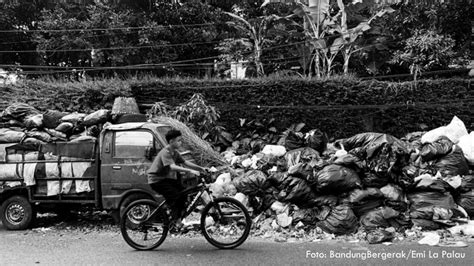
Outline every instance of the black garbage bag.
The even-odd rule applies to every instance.
[[[277,196],[279,191],[272,187],[268,188],[257,196],[249,196],[249,204],[253,209],[253,213],[256,215],[269,209],[274,202],[277,201],[276,196],[276,194]]]
[[[367,186],[381,186],[385,185],[387,180],[394,180],[402,174],[402,169],[409,163],[411,149],[402,141],[388,134],[374,133],[362,133],[346,139],[338,140],[336,144],[342,144],[350,153],[354,154],[358,157],[365,160],[367,164],[367,168],[365,172],[369,172],[376,175],[369,175],[366,182]],[[377,185],[373,182],[377,182],[380,184]]]
[[[431,220],[425,219],[411,219],[413,226],[419,227],[423,230],[437,230],[442,228],[442,226],[441,224]]]
[[[424,192],[417,192],[408,194],[407,197],[410,203],[410,217],[414,219],[424,219],[431,220],[437,218],[444,220],[448,220],[453,213],[451,209],[455,209],[455,203],[453,198],[451,194],[447,192],[429,191]]]
[[[310,180],[313,180],[313,174],[314,176],[313,169],[308,163],[299,163],[295,165],[290,167],[289,166],[288,173],[291,176],[297,177],[308,181]]]
[[[468,214],[471,219],[474,218],[474,190],[472,190],[469,192],[463,193],[458,196],[460,197],[457,197],[457,204],[461,206]]]
[[[316,196],[311,189],[307,182],[303,179],[295,177],[288,176],[283,182],[281,186],[282,188],[280,192],[277,197],[278,200],[282,202],[287,202],[292,203],[300,207],[308,206],[311,200],[315,198]]]
[[[338,203],[338,197],[334,195],[321,195],[310,199],[308,203],[308,207],[312,207],[331,206],[336,206]]]
[[[321,154],[326,150],[326,146],[328,142],[328,137],[325,133],[318,129],[311,129],[306,135],[306,145],[311,148],[317,151]]]
[[[457,190],[462,193],[465,193],[470,191],[474,189],[474,175],[465,175],[467,176],[462,176],[462,181],[461,185]]]
[[[366,238],[369,244],[376,244],[389,241],[392,241],[395,236],[393,232],[391,232],[381,229],[375,229],[377,230],[373,230],[367,233]]]
[[[321,160],[320,155],[317,151],[313,149],[308,147],[303,147],[305,148],[300,148],[288,151],[284,156],[285,159],[287,163],[287,166],[290,167],[295,165],[299,163],[305,163],[314,164]]]
[[[365,214],[360,218],[360,222],[363,227],[368,230],[379,228],[386,228],[395,225],[394,228],[398,228],[399,226],[395,219],[401,214],[397,211],[389,207],[380,207],[370,211]]]
[[[356,230],[358,225],[358,221],[350,206],[346,205],[339,205],[333,208],[332,207],[330,214],[323,220],[316,223],[316,225],[324,231],[328,233],[332,233],[338,235],[348,234],[352,233]]]
[[[393,182],[392,178],[388,175],[383,173],[379,174],[369,171],[370,172],[365,172],[361,177],[361,181],[364,187],[373,187],[380,188],[388,184],[388,183]]]
[[[287,177],[288,176],[287,173],[281,172],[272,172],[268,177],[268,179],[267,179],[271,186],[275,187],[276,188],[280,188],[283,182]]]
[[[256,170],[252,170],[245,173],[241,176],[236,178],[232,181],[236,188],[238,192],[241,192],[249,196],[253,196],[263,194],[270,185],[267,181],[267,177],[262,171]]]
[[[379,150],[381,148],[386,145],[393,146],[393,150],[398,153],[404,154],[408,154],[409,150],[406,144],[402,141],[398,139],[391,135],[379,133],[374,133],[371,132],[367,133],[361,133],[349,138],[339,140],[335,143],[341,144],[349,151],[355,148],[361,147],[368,159],[372,158]]]
[[[340,165],[332,164],[325,167],[321,170],[315,175],[315,182],[311,184],[314,189],[322,193],[335,194],[339,194],[350,190],[356,188],[361,187],[361,182],[357,173],[353,170],[349,168]]]
[[[355,215],[359,217],[363,215],[369,211],[373,210],[378,207],[383,205],[384,202],[383,195],[379,189],[375,188],[368,188],[363,190],[361,189],[355,189],[350,192],[348,197],[342,201],[349,203]]]
[[[12,119],[14,120],[23,121],[24,118],[28,116],[40,114],[40,112],[35,108],[25,103],[14,103],[9,106],[3,111],[3,119],[8,120]]]
[[[469,174],[469,166],[465,158],[462,150],[458,147],[454,145],[453,151],[445,156],[441,158],[435,163],[434,168],[438,171],[444,176],[448,176],[465,175]]]
[[[319,221],[324,220],[329,215],[331,211],[330,207],[326,206],[320,206],[322,207],[318,207],[306,209],[299,209],[294,212],[292,216],[293,220],[293,223],[296,224],[301,221],[302,222],[306,225],[314,225]]]
[[[350,153],[346,154],[338,157],[333,163],[335,164],[344,166],[353,169],[357,172],[361,172],[362,170],[367,168],[367,167],[366,163],[355,155]]]
[[[439,178],[436,178],[428,174],[427,174],[420,176],[415,179],[415,187],[410,190],[413,191],[435,191],[444,192],[452,190],[451,186],[445,181]]]
[[[278,145],[286,146],[284,147],[288,150],[292,150],[300,148],[305,146],[305,142],[304,135],[302,132],[296,132],[291,130],[284,134],[284,136],[279,140]]]
[[[442,135],[439,139],[432,143],[427,143],[423,145],[421,151],[420,150],[420,155],[424,161],[429,161],[434,159],[439,158],[451,152],[454,144],[450,139]]]

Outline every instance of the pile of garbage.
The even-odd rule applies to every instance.
[[[255,230],[274,231],[316,228],[328,234],[344,235],[363,231],[369,242],[380,242],[394,237],[395,233],[414,228],[434,230],[468,222],[469,218],[474,216],[474,131],[469,134],[462,120],[454,117],[450,124],[427,132],[413,132],[400,139],[388,134],[368,132],[329,143],[319,134],[294,134],[278,145],[268,144],[259,151],[237,154],[236,146],[221,153],[233,167],[231,171],[221,174],[212,186],[213,194],[219,196],[226,195],[235,197],[245,204],[253,212]]]
[[[48,110],[45,112],[41,112],[35,108],[25,103],[16,103],[7,107],[4,111],[0,113],[0,143],[13,143],[34,144],[43,144],[58,141],[72,141],[82,137],[98,137],[104,123],[110,120],[110,110],[99,110],[90,114],[80,113],[70,113],[53,110]]]
[[[99,110],[90,114],[78,113],[68,113],[51,110],[42,112],[25,103],[14,103],[0,113],[0,162],[2,170],[0,174],[0,190],[22,185],[22,181],[28,186],[35,186],[35,193],[39,195],[53,196],[60,194],[73,194],[94,191],[93,177],[86,176],[87,171],[93,164],[95,142],[104,124],[109,121],[111,116],[109,110]],[[60,180],[63,178],[80,178],[77,180]]]

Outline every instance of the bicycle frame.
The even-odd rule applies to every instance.
[[[200,198],[205,192],[209,194],[210,202],[214,202],[214,198],[212,197],[212,193],[206,185],[206,183],[204,179],[202,179],[203,183],[197,186],[192,188],[193,189],[199,188],[198,192],[191,202],[187,207],[184,214],[183,214],[181,218],[184,218],[188,216],[193,211],[196,206],[198,201]],[[166,200],[165,200],[154,210],[144,222],[147,222],[150,218],[155,216],[156,212],[163,207],[163,206],[166,202]],[[220,210],[217,211],[220,213]],[[191,192],[192,193],[187,193],[189,194],[193,193]]]

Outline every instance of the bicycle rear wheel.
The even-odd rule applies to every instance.
[[[239,201],[232,198],[222,197],[223,198],[218,198],[206,205],[202,212],[201,221],[201,230],[207,241],[211,244],[221,249],[232,249],[241,245],[247,238],[250,232],[251,226],[251,218],[245,206]]]
[[[155,201],[147,199],[142,199],[131,203],[125,210],[120,220],[120,227],[121,233],[126,243],[135,249],[140,250],[151,250],[156,248],[163,243],[166,238],[169,228],[169,219],[164,207],[162,207]]]

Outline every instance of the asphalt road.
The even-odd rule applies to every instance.
[[[364,242],[350,243],[343,241],[331,240],[319,242],[288,242],[280,243],[259,238],[251,238],[239,248],[234,250],[219,250],[208,244],[202,236],[187,238],[173,236],[168,238],[164,244],[156,250],[143,252],[133,250],[122,239],[121,235],[115,231],[95,232],[67,231],[38,228],[34,230],[20,231],[7,231],[0,225],[0,265],[142,265],[315,265],[379,265],[383,264],[396,265],[474,265],[474,242],[468,242],[469,246],[464,248],[432,247],[411,242],[401,242],[388,246],[382,244],[371,245]]]

